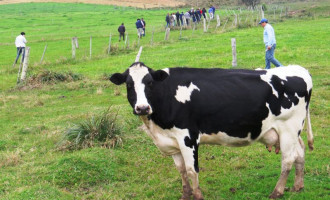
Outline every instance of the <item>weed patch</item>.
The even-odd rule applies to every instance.
[[[117,146],[122,144],[122,134],[116,121],[118,111],[114,111],[110,108],[98,115],[95,115],[81,122],[76,124],[72,127],[68,128],[64,134],[64,139],[65,140],[61,141],[60,149],[71,149],[69,150],[87,148],[97,146],[108,148],[113,148]]]

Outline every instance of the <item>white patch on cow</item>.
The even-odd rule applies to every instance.
[[[165,68],[161,70],[165,71],[168,75],[170,75],[169,70],[169,68]]]
[[[312,87],[312,81],[311,77],[308,72],[309,71],[300,66],[296,65],[290,65],[286,67],[279,67],[268,70],[266,74],[260,76],[262,80],[263,80],[267,83],[272,87],[273,94],[277,97],[278,97],[278,92],[273,88],[272,84],[270,84],[271,77],[274,75],[278,76],[281,79],[287,81],[287,77],[291,77],[295,76],[303,78],[307,85],[307,90],[309,91]],[[282,81],[281,83],[283,84],[284,82]]]
[[[200,89],[195,85],[191,82],[189,86],[190,87],[182,86],[179,85],[176,91],[176,93],[175,97],[179,102],[184,103],[191,100],[191,95],[194,90],[196,90],[200,91]]]
[[[132,78],[134,83],[134,88],[137,96],[135,97],[137,98],[136,103],[134,106],[134,110],[135,109],[139,106],[149,106],[150,108],[149,114],[153,113],[152,112],[152,109],[148,102],[148,101],[145,95],[145,84],[142,83],[142,81],[145,76],[145,75],[149,73],[148,69],[146,67],[139,65],[141,64],[136,64],[136,65],[129,68],[129,74]]]

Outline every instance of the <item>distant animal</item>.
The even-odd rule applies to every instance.
[[[156,71],[148,67],[143,62],[135,62],[125,72],[113,74],[110,78],[111,82],[118,85],[126,83],[128,100],[133,109],[134,114],[140,116],[146,128],[148,134],[162,153],[173,157],[176,166],[182,177],[183,189],[182,199],[190,199],[191,195],[196,199],[204,199],[199,187],[198,174],[199,170],[198,159],[198,148],[200,144],[216,144],[236,147],[249,145],[257,141],[265,144],[269,147],[274,145],[282,151],[282,167],[280,177],[269,198],[278,198],[283,195],[288,175],[294,163],[296,171],[293,191],[299,191],[305,186],[303,181],[305,157],[305,147],[300,135],[307,115],[307,133],[309,149],[313,150],[313,137],[309,112],[309,105],[312,92],[312,79],[307,70],[297,65],[293,65],[266,70],[210,69],[184,68],[168,68]],[[192,186],[190,186],[189,179],[191,180]]]

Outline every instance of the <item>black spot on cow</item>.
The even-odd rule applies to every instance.
[[[298,96],[299,97],[305,97],[305,102],[308,99],[309,93],[307,90],[307,84],[302,78],[294,76],[295,77],[287,77],[287,80],[284,80],[275,75],[274,74],[271,78],[270,84],[272,85],[274,89],[278,94],[278,96],[272,95],[269,100],[269,106],[272,113],[277,116],[281,114],[281,108],[288,109],[289,109],[293,106],[298,104],[299,102]]]

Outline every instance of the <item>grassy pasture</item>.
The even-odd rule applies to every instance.
[[[193,34],[191,30],[184,30],[179,41],[179,31],[171,31],[170,41],[164,42],[163,24],[168,10],[136,10],[132,8],[78,4],[29,4],[7,5],[0,6],[1,27],[0,32],[0,187],[0,199],[179,199],[181,190],[181,180],[171,158],[162,156],[149,138],[138,128],[142,123],[134,116],[125,96],[125,88],[116,86],[103,79],[104,75],[123,71],[134,61],[137,49],[117,51],[109,56],[105,55],[110,32],[117,33],[117,26],[124,21],[128,30],[131,45],[138,43],[134,23],[137,17],[144,17],[147,23],[147,36],[140,41],[144,48],[140,60],[155,69],[178,66],[231,68],[231,53],[230,38],[235,37],[237,41],[238,63],[239,68],[253,69],[264,66],[264,53],[262,39],[262,29],[258,27],[221,31],[222,26],[215,32],[215,23],[210,24],[210,31],[205,34],[200,26]],[[329,36],[330,31],[329,16],[317,16],[330,8],[323,5],[307,10],[315,13],[317,17],[293,17],[273,24],[277,38],[276,57],[284,64],[298,64],[307,68],[313,76],[314,86],[311,105],[312,124],[315,138],[315,151],[306,153],[305,190],[300,193],[285,192],[284,199],[329,199],[329,152],[329,75]],[[280,173],[280,156],[268,152],[263,145],[257,144],[252,146],[241,148],[233,148],[205,145],[200,147],[200,185],[206,199],[266,199],[274,187]],[[123,147],[114,149],[94,148],[75,151],[58,151],[57,146],[63,132],[74,123],[107,109],[111,105],[120,109],[118,119],[125,133]],[[35,74],[44,69],[60,72],[72,71],[83,75],[84,79],[80,81],[52,84],[33,89],[20,90],[16,88],[17,69],[11,67],[16,52],[13,42],[16,36],[22,30],[26,31],[31,51],[29,75]],[[77,60],[71,60],[71,40],[72,36],[78,36],[80,47],[77,51]],[[38,65],[44,46],[47,42],[48,46],[44,64]],[[93,35],[93,59],[89,60],[89,38]],[[154,46],[149,45],[152,26],[155,27]],[[113,39],[113,45],[122,48],[123,43],[118,43],[116,34]],[[287,186],[293,186],[293,171],[289,178]],[[114,95],[115,90],[121,90],[119,97]],[[226,13],[220,12],[220,16],[225,19]],[[306,142],[306,133],[302,132],[303,138]],[[226,26],[231,26],[230,20]]]

